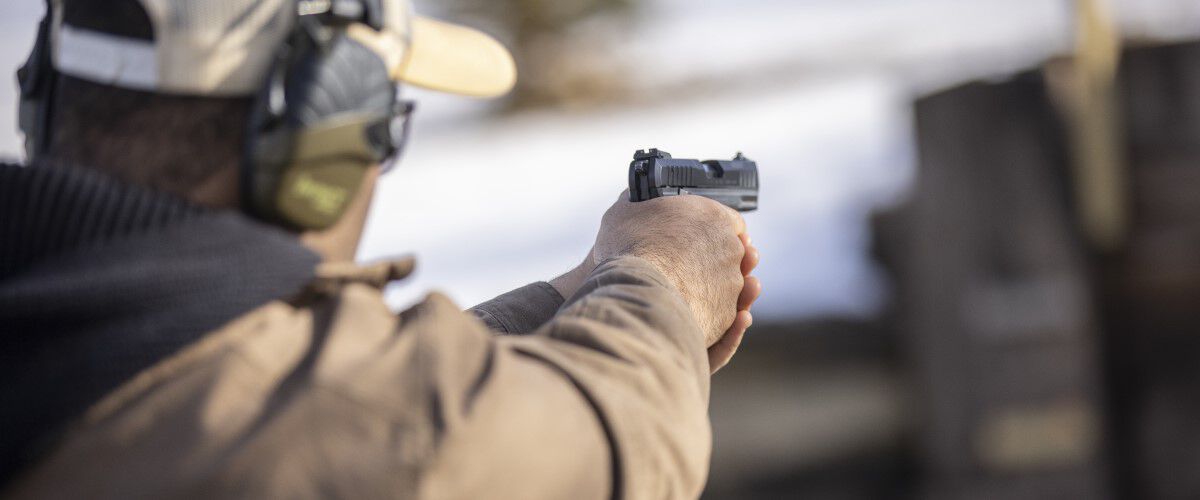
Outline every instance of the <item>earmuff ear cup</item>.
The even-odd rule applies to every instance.
[[[275,210],[297,226],[313,228],[327,227],[337,221],[346,206],[361,188],[361,183],[368,166],[382,160],[369,129],[379,122],[378,114],[371,113],[352,113],[322,121],[318,126],[304,129],[296,136],[292,159],[279,181],[279,187],[273,200]]]
[[[24,135],[26,157],[29,162],[46,152],[49,142],[51,112],[53,88],[56,84],[57,74],[51,62],[49,37],[53,6],[47,2],[47,13],[40,22],[34,46],[26,61],[17,73],[20,95],[18,106],[18,127]]]
[[[345,35],[344,29],[335,29],[335,34],[324,44],[302,38],[287,46],[257,97],[248,128],[246,160],[243,165],[243,196],[246,207],[259,217],[301,229],[322,229],[337,221],[358,191],[366,169],[379,159],[363,153],[355,138],[347,135],[345,122],[361,122],[361,134],[366,134],[372,120],[386,120],[392,113],[397,93],[383,60],[368,48]],[[320,148],[305,148],[304,142],[320,142]],[[303,158],[296,156],[299,150],[311,151]],[[313,150],[326,156],[317,158]]]
[[[290,125],[299,128],[311,127],[345,113],[377,113],[382,116],[390,113],[396,97],[396,85],[390,78],[384,61],[371,50],[357,41],[342,34],[336,36],[322,49],[312,50],[309,56],[300,58],[292,68],[285,85],[285,98],[287,105],[287,113],[284,118]]]

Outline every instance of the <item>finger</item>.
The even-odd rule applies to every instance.
[[[752,276],[748,276],[744,278],[743,289],[739,295],[736,308],[740,311],[749,311],[754,301],[756,301],[761,293],[762,288],[760,280],[756,277]]]
[[[759,253],[756,247],[748,245],[745,250],[741,264],[741,271],[743,275],[748,275],[756,268],[759,263],[760,259]]]
[[[710,375],[714,374],[729,363],[741,342],[744,337],[745,330],[728,332],[720,342],[709,349],[708,353],[710,368]]]
[[[710,368],[710,375],[728,364],[743,340],[745,332],[753,322],[751,314],[746,311],[739,311],[732,326],[719,341],[708,349],[708,353]]]

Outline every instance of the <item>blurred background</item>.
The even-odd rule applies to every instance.
[[[711,409],[716,440],[707,498],[1200,498],[1200,367],[1200,151],[1200,36],[1200,2],[1191,0],[475,0],[416,1],[418,11],[488,30],[513,49],[521,74],[517,89],[503,101],[475,101],[404,88],[419,104],[411,144],[400,166],[381,183],[360,257],[365,260],[410,253],[420,256],[417,277],[389,291],[389,303],[400,308],[436,287],[467,306],[531,281],[552,278],[583,259],[604,210],[625,186],[628,162],[637,148],[655,147],[689,158],[729,158],[738,150],[758,162],[762,176],[761,209],[745,217],[762,257],[763,298],[755,305],[755,324],[734,363],[714,378]],[[0,71],[15,71],[31,45],[43,3],[37,0],[7,0],[0,22]],[[0,149],[0,156],[20,158],[13,77],[0,80]]]

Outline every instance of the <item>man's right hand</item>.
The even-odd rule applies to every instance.
[[[640,257],[654,265],[675,285],[691,308],[704,334],[706,347],[710,348],[710,365],[713,372],[728,362],[752,320],[748,309],[762,289],[758,279],[748,275],[758,263],[758,251],[750,244],[744,221],[739,213],[707,198],[690,195],[662,197],[636,203],[629,202],[626,191],[605,214],[591,255],[593,264],[624,255]]]

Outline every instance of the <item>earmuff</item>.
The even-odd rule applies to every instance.
[[[24,136],[26,156],[29,161],[44,153],[49,143],[51,103],[50,95],[53,90],[57,74],[51,62],[49,50],[49,39],[52,19],[51,2],[46,1],[46,15],[40,23],[33,49],[23,66],[17,72],[20,96],[18,107],[18,126]]]
[[[380,6],[369,1],[334,1],[331,8],[319,14],[298,15],[295,30],[280,49],[264,83],[256,97],[247,129],[246,152],[242,167],[242,194],[244,207],[258,218],[300,229],[322,229],[337,221],[358,191],[368,168],[393,156],[404,141],[412,102],[399,101],[397,89],[381,56],[346,34],[348,26],[357,23],[380,27]]]

